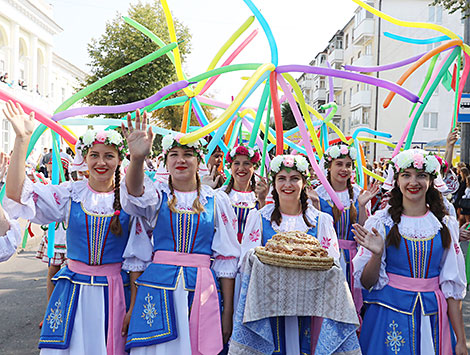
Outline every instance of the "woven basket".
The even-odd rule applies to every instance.
[[[331,257],[322,258],[307,256],[299,256],[289,255],[274,253],[266,251],[264,247],[255,247],[255,253],[261,262],[271,265],[285,267],[301,269],[316,270],[321,271],[328,270],[332,267],[334,263],[334,259]]]

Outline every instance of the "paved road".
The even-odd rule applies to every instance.
[[[38,326],[44,314],[46,303],[46,277],[47,265],[34,258],[38,240],[30,242],[26,250],[4,263],[0,263],[0,354],[4,355],[17,354],[23,355],[38,354],[37,343],[40,332]],[[470,295],[466,296],[463,307],[467,341],[467,346],[470,351]]]

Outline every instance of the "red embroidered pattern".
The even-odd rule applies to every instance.
[[[59,201],[59,197],[58,197],[57,193],[53,193],[54,198],[57,204],[60,205],[61,205]]]
[[[260,231],[258,228],[257,230],[250,233],[249,237],[252,242],[255,242],[259,240],[260,236]]]
[[[328,249],[330,246],[331,238],[323,237],[321,242],[321,246],[326,249]]]
[[[457,255],[460,253],[460,248],[458,244],[459,243],[454,243],[454,247]]]
[[[223,212],[222,211],[221,217],[224,224],[225,226],[228,222],[228,219],[225,213]]]

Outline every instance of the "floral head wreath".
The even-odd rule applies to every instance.
[[[237,154],[238,155],[243,155],[248,157],[255,167],[256,168],[258,168],[260,163],[261,157],[257,148],[253,148],[242,145],[239,145],[231,150],[231,151],[227,153],[226,158],[227,165],[230,166],[233,162]]]
[[[421,149],[410,149],[402,152],[397,155],[390,161],[387,177],[382,187],[387,190],[392,190],[395,185],[395,174],[404,171],[405,169],[412,168],[426,172],[434,177],[434,185],[436,189],[442,192],[446,191],[447,187],[442,179],[440,172],[441,166],[440,162],[434,154]]]
[[[270,167],[270,175],[272,180],[274,180],[275,175],[284,169],[288,172],[292,170],[297,170],[307,181],[310,176],[309,165],[308,161],[304,156],[298,155],[279,155],[271,160]]]
[[[79,138],[75,146],[76,154],[72,163],[71,171],[85,171],[89,169],[84,159],[91,147],[95,144],[102,144],[114,146],[118,150],[119,159],[122,161],[126,156],[128,150],[127,143],[118,132],[113,130],[101,131],[90,129],[85,132],[84,135]]]
[[[336,159],[340,159],[348,157],[354,161],[357,157],[357,149],[352,146],[345,145],[341,144],[342,145],[335,145],[331,146],[325,151],[324,156],[324,165],[327,170],[330,166],[332,161]]]
[[[165,165],[166,163],[168,154],[171,149],[176,147],[185,148],[193,148],[195,156],[197,156],[200,161],[204,161],[204,156],[207,152],[207,149],[203,146],[207,143],[204,139],[200,139],[190,143],[184,145],[180,143],[180,139],[185,135],[181,133],[171,133],[163,137],[162,142],[162,147],[163,161]]]

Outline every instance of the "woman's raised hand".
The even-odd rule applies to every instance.
[[[11,123],[14,130],[17,138],[30,138],[35,128],[35,115],[32,111],[28,116],[24,111],[19,103],[14,104],[10,99],[6,104],[6,108],[2,109],[4,114],[10,123]]]
[[[380,190],[380,185],[376,180],[370,187],[368,190],[362,190],[358,197],[358,203],[360,206],[364,206],[371,200],[375,197]]]
[[[384,241],[382,237],[376,229],[372,227],[372,233],[365,228],[360,225],[361,224],[355,223],[357,224],[353,224],[353,231],[355,238],[356,242],[374,254],[378,256],[382,256],[384,248]]]
[[[147,112],[144,111],[142,119],[141,120],[140,110],[136,110],[135,128],[133,125],[130,113],[127,115],[127,119],[128,127],[126,128],[123,123],[121,126],[124,137],[126,138],[131,158],[138,159],[144,159],[149,154],[151,150],[154,137],[154,134],[151,127],[147,128]]]

